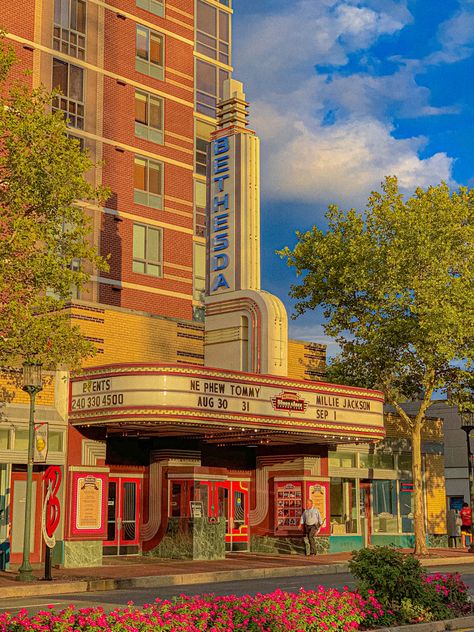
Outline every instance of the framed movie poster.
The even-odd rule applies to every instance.
[[[104,473],[100,473],[92,471],[85,471],[83,472],[72,472],[72,478],[73,498],[71,531],[73,535],[92,536],[98,539],[105,537],[106,519],[106,492],[108,475]]]

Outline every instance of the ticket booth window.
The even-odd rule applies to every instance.
[[[170,491],[169,516],[177,518],[186,517],[190,517],[190,502],[197,499],[194,496],[194,481],[190,480],[180,480],[176,481],[170,481]]]

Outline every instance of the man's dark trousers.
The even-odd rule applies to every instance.
[[[317,525],[306,525],[305,523],[304,528],[306,538],[307,537],[309,544],[310,550],[310,554],[312,555],[316,555],[316,550],[315,535],[317,531]]]

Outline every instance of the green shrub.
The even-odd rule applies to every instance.
[[[373,589],[376,598],[387,608],[399,610],[404,599],[408,599],[415,603],[423,603],[426,584],[424,580],[425,575],[419,561],[413,556],[406,556],[398,549],[392,547],[385,546],[381,547],[367,548],[352,553],[352,559],[349,563],[350,571],[358,581],[358,591],[365,596]]]

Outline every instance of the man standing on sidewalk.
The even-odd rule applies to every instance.
[[[306,537],[309,543],[309,553],[306,555],[316,555],[316,551],[315,536],[319,531],[322,525],[322,518],[318,509],[313,506],[312,500],[308,499],[306,503],[306,508],[303,512],[300,521],[300,529],[303,529]]]

